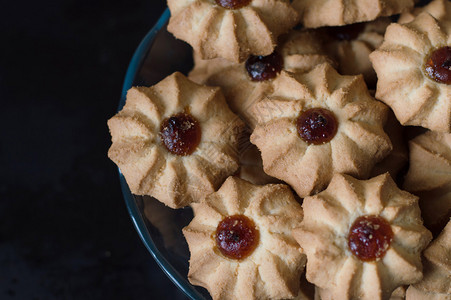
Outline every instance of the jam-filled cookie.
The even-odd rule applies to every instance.
[[[423,12],[427,12],[437,19],[442,21],[451,20],[451,1],[447,0],[434,0],[427,5],[423,7],[419,7],[407,12],[401,14],[400,19],[399,17],[398,23],[408,23],[414,20],[416,16]]]
[[[420,205],[425,224],[434,234],[438,234],[442,229],[451,217],[451,134],[434,132],[429,131],[409,141],[409,146],[410,166],[404,182],[404,189],[417,195],[420,197]]]
[[[422,300],[426,299],[439,300],[447,300],[451,299],[451,222],[450,220],[439,236],[434,240],[431,243],[424,252],[424,278],[418,283],[409,287],[406,300]]]
[[[221,87],[224,92],[227,101],[232,111],[238,114],[248,125],[252,130],[255,126],[255,121],[250,113],[251,106],[269,93],[272,87],[272,81],[277,78],[282,70],[294,72],[308,72],[317,65],[326,62],[332,63],[332,60],[324,52],[322,38],[320,34],[312,31],[293,31],[282,37],[280,45],[271,55],[265,56],[251,56],[243,64],[231,63],[224,59],[204,60],[200,59],[199,55],[195,53],[194,58],[195,65],[193,69],[189,74],[189,78],[198,83]]]
[[[376,97],[390,106],[401,124],[421,126],[436,131],[447,132],[451,131],[451,76],[451,22],[441,22],[424,11],[410,23],[402,24],[393,23],[387,29],[384,42],[370,57],[378,77]]]
[[[363,1],[325,0],[320,1],[316,0],[293,0],[293,7],[301,14],[301,22],[308,28],[315,28],[325,26],[339,26],[361,22],[371,21],[381,16],[389,16],[410,10],[414,5],[414,0],[367,0]]]
[[[193,203],[194,219],[183,230],[191,254],[188,278],[192,284],[203,286],[208,290],[213,299],[290,299],[298,295],[302,273],[305,265],[305,256],[290,233],[292,229],[299,226],[302,220],[302,208],[296,201],[288,186],[282,184],[258,186],[234,177],[229,177],[217,192],[209,195],[199,203]]]
[[[418,282],[422,277],[421,251],[427,246],[431,239],[431,233],[423,226],[416,196],[399,189],[387,173],[365,181],[356,179],[346,175],[336,174],[327,189],[316,195],[305,198],[302,206],[304,210],[304,219],[300,227],[293,230],[293,235],[307,255],[306,275],[308,280],[318,286],[321,299],[360,299],[365,300],[388,299],[394,290],[399,286]]]
[[[250,55],[268,55],[272,53],[276,45],[278,36],[292,28],[298,21],[298,15],[287,0],[167,0],[168,6],[171,12],[171,16],[168,26],[168,31],[172,33],[178,38],[188,42],[203,59],[209,59],[220,57],[236,62],[242,62]]]
[[[152,87],[133,87],[128,91],[125,105],[122,110],[108,121],[113,143],[107,155],[120,167],[132,193],[139,195],[149,195],[174,208],[182,207],[196,201],[217,189],[227,177],[238,169],[237,138],[243,127],[242,121],[230,111],[219,88],[203,86],[193,83],[180,73],[176,72]]]
[[[387,110],[386,106],[370,97],[362,76],[340,76],[329,64],[321,64],[307,74],[291,74],[283,71],[274,81],[274,92],[253,106],[253,116],[259,122],[251,136],[251,142],[259,148],[262,154],[264,170],[267,174],[282,180],[291,185],[301,198],[320,191],[328,185],[334,173],[345,173],[363,178],[368,176],[375,163],[381,161],[392,149],[391,143],[383,128]]]

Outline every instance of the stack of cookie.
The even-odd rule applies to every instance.
[[[214,299],[349,299],[451,299],[451,3],[446,0],[435,0],[426,6],[414,8],[414,0],[323,1],[301,0],[167,0],[172,15],[168,27],[169,31],[192,46],[195,65],[188,77],[176,72],[153,87],[134,87],[128,93],[125,107],[108,121],[113,143],[107,155],[120,167],[133,194],[152,196],[172,208],[192,206],[195,218],[183,231],[191,253],[189,277],[190,283],[205,287]]]

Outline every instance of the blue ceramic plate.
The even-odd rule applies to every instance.
[[[123,175],[119,171],[121,187],[128,210],[135,227],[144,244],[163,271],[179,289],[183,291],[189,298],[198,300],[211,299],[206,290],[192,285],[187,281],[189,254],[188,246],[182,234],[182,228],[190,222],[193,216],[192,210],[189,208],[174,210],[164,205],[155,199],[133,195],[130,190]],[[119,111],[125,105],[126,93],[132,86],[152,86],[174,72],[179,71],[186,74],[192,68],[192,51],[188,45],[174,38],[167,32],[166,27],[170,15],[169,10],[166,10],[155,25],[144,38],[136,50],[129,65],[124,82],[119,107]]]
[[[183,291],[189,298],[198,300],[211,299],[206,289],[192,286],[187,280],[189,255],[188,247],[182,233],[182,228],[190,222],[193,216],[191,208],[187,208],[174,210],[167,207],[155,199],[148,197],[135,196],[131,193],[124,177],[119,170],[121,187],[130,216],[143,242],[149,251],[163,271],[179,289]],[[127,90],[134,86],[152,86],[174,72],[179,71],[185,74],[192,68],[192,51],[190,46],[174,38],[166,29],[170,14],[167,8],[156,24],[144,38],[136,50],[129,65],[124,82],[119,107],[119,111],[124,106]],[[421,4],[425,4],[430,1],[422,0]]]

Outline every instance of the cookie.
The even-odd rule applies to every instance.
[[[108,124],[112,138],[112,144],[108,152],[108,157],[118,165],[128,184],[132,193],[139,195],[149,195],[173,208],[182,207],[197,201],[206,195],[215,191],[229,175],[233,174],[238,168],[238,136],[244,127],[242,121],[230,111],[219,88],[196,85],[180,73],[176,72],[152,87],[133,87],[128,91],[125,105],[121,111],[109,120]]]
[[[189,43],[202,59],[210,59],[220,57],[236,62],[241,62],[247,59],[249,55],[268,55],[272,53],[276,45],[278,36],[292,28],[298,21],[298,15],[287,0],[167,0],[171,15],[167,29],[176,37]]]
[[[194,218],[188,226],[182,230],[188,244],[191,256],[188,277],[192,284],[206,287],[213,299],[281,299],[294,298],[299,292],[301,277],[305,264],[305,256],[300,250],[296,242],[291,235],[291,230],[299,225],[302,220],[302,208],[296,201],[288,186],[284,185],[272,185],[258,186],[234,177],[229,177],[218,191],[208,196],[201,203],[193,203]]]
[[[308,281],[318,285],[321,299],[388,299],[394,290],[400,286],[417,282],[422,278],[421,252],[428,244],[432,237],[430,232],[423,226],[417,197],[399,189],[387,173],[367,180],[358,180],[347,175],[336,174],[327,189],[316,195],[305,198],[303,203],[304,219],[300,227],[293,230],[293,235],[307,255],[306,277]]]
[[[266,173],[291,185],[301,198],[318,192],[325,188],[330,181],[334,173],[345,173],[362,178],[368,177],[374,165],[388,155],[392,148],[391,142],[383,129],[387,111],[386,106],[372,98],[369,94],[362,76],[341,76],[329,64],[321,64],[307,74],[291,74],[283,71],[273,82],[274,92],[253,106],[252,113],[258,124],[251,136],[251,142],[257,146],[262,153],[263,165]]]
[[[376,97],[391,107],[401,124],[420,126],[436,131],[451,132],[451,85],[451,71],[449,67],[451,63],[451,40],[451,22],[441,22],[424,11],[411,22],[406,24],[391,24],[387,29],[383,43],[377,50],[369,55],[378,77]]]

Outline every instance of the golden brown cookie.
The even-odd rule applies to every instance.
[[[375,163],[381,161],[392,149],[390,141],[383,129],[386,115],[386,106],[372,98],[369,94],[362,76],[340,76],[329,64],[322,64],[306,74],[291,74],[283,71],[273,82],[274,92],[253,106],[252,112],[258,124],[251,136],[251,142],[259,148],[262,154],[265,173],[289,183],[301,198],[318,192],[327,186],[334,173],[345,173],[364,178],[368,176]]]
[[[172,33],[178,38],[189,43],[202,59],[209,59],[220,57],[236,62],[242,62],[250,55],[268,55],[272,53],[276,45],[278,36],[292,28],[298,21],[298,15],[287,0],[167,0],[168,6],[171,12],[171,16],[168,26],[168,31]]]
[[[315,28],[325,26],[339,26],[361,22],[370,21],[382,16],[389,16],[410,10],[414,5],[414,0],[364,0],[354,1],[332,0],[293,0],[293,6],[300,14],[302,23],[308,28]]]
[[[451,65],[451,22],[440,22],[424,11],[411,22],[406,24],[391,24],[387,29],[384,42],[370,57],[378,77],[376,98],[381,100],[391,107],[401,124],[421,126],[435,131],[450,132],[451,128],[451,100],[451,71],[449,65]]]
[[[108,152],[108,157],[118,165],[128,184],[132,193],[139,195],[148,195],[156,198],[172,208],[182,207],[199,200],[219,187],[226,178],[238,169],[237,138],[244,125],[239,118],[230,111],[219,88],[196,85],[180,73],[176,72],[152,87],[133,87],[128,91],[126,103],[122,110],[108,121],[108,124],[112,138],[112,145]]]
[[[321,299],[372,299],[388,299],[394,290],[400,286],[417,282],[422,278],[421,252],[431,240],[431,233],[423,226],[416,196],[399,189],[387,173],[365,181],[356,179],[346,175],[336,174],[327,189],[317,195],[305,198],[303,203],[304,219],[300,227],[293,230],[293,235],[307,255],[307,280],[318,286]]]
[[[302,218],[302,210],[287,185],[273,185],[258,186],[234,177],[229,177],[218,191],[208,196],[201,203],[193,203],[194,219],[183,230],[191,254],[188,278],[192,284],[206,287],[213,299],[283,299],[295,297],[299,293],[300,280],[305,264],[305,258],[291,234],[291,230],[300,225]]]
[[[408,23],[414,20],[416,16],[423,12],[427,12],[437,19],[443,21],[450,20],[451,16],[451,2],[448,0],[434,0],[427,5],[423,7],[418,7],[410,11],[402,13],[398,21],[401,24]]]
[[[448,221],[451,216],[451,134],[434,132],[429,131],[409,141],[409,146],[410,166],[404,182],[404,189],[417,195],[420,197],[420,205],[425,224],[425,226],[435,234],[439,233]]]
[[[279,75],[281,70],[287,70],[293,72],[308,72],[320,63],[328,62],[332,63],[331,59],[325,55],[321,34],[313,31],[304,31],[294,30],[281,38],[281,43],[274,53],[264,57],[252,56],[245,63],[239,64],[230,62],[224,59],[202,60],[198,54],[194,53],[194,60],[195,64],[193,69],[189,75],[190,79],[200,84],[205,84],[215,86],[220,86],[224,92],[227,101],[232,111],[239,115],[248,125],[252,130],[255,126],[255,122],[250,113],[251,106],[270,92],[273,79]]]
[[[428,247],[424,252],[424,277],[420,282],[410,287],[407,293],[407,299],[451,299],[451,221],[448,221],[448,223],[442,232]]]

